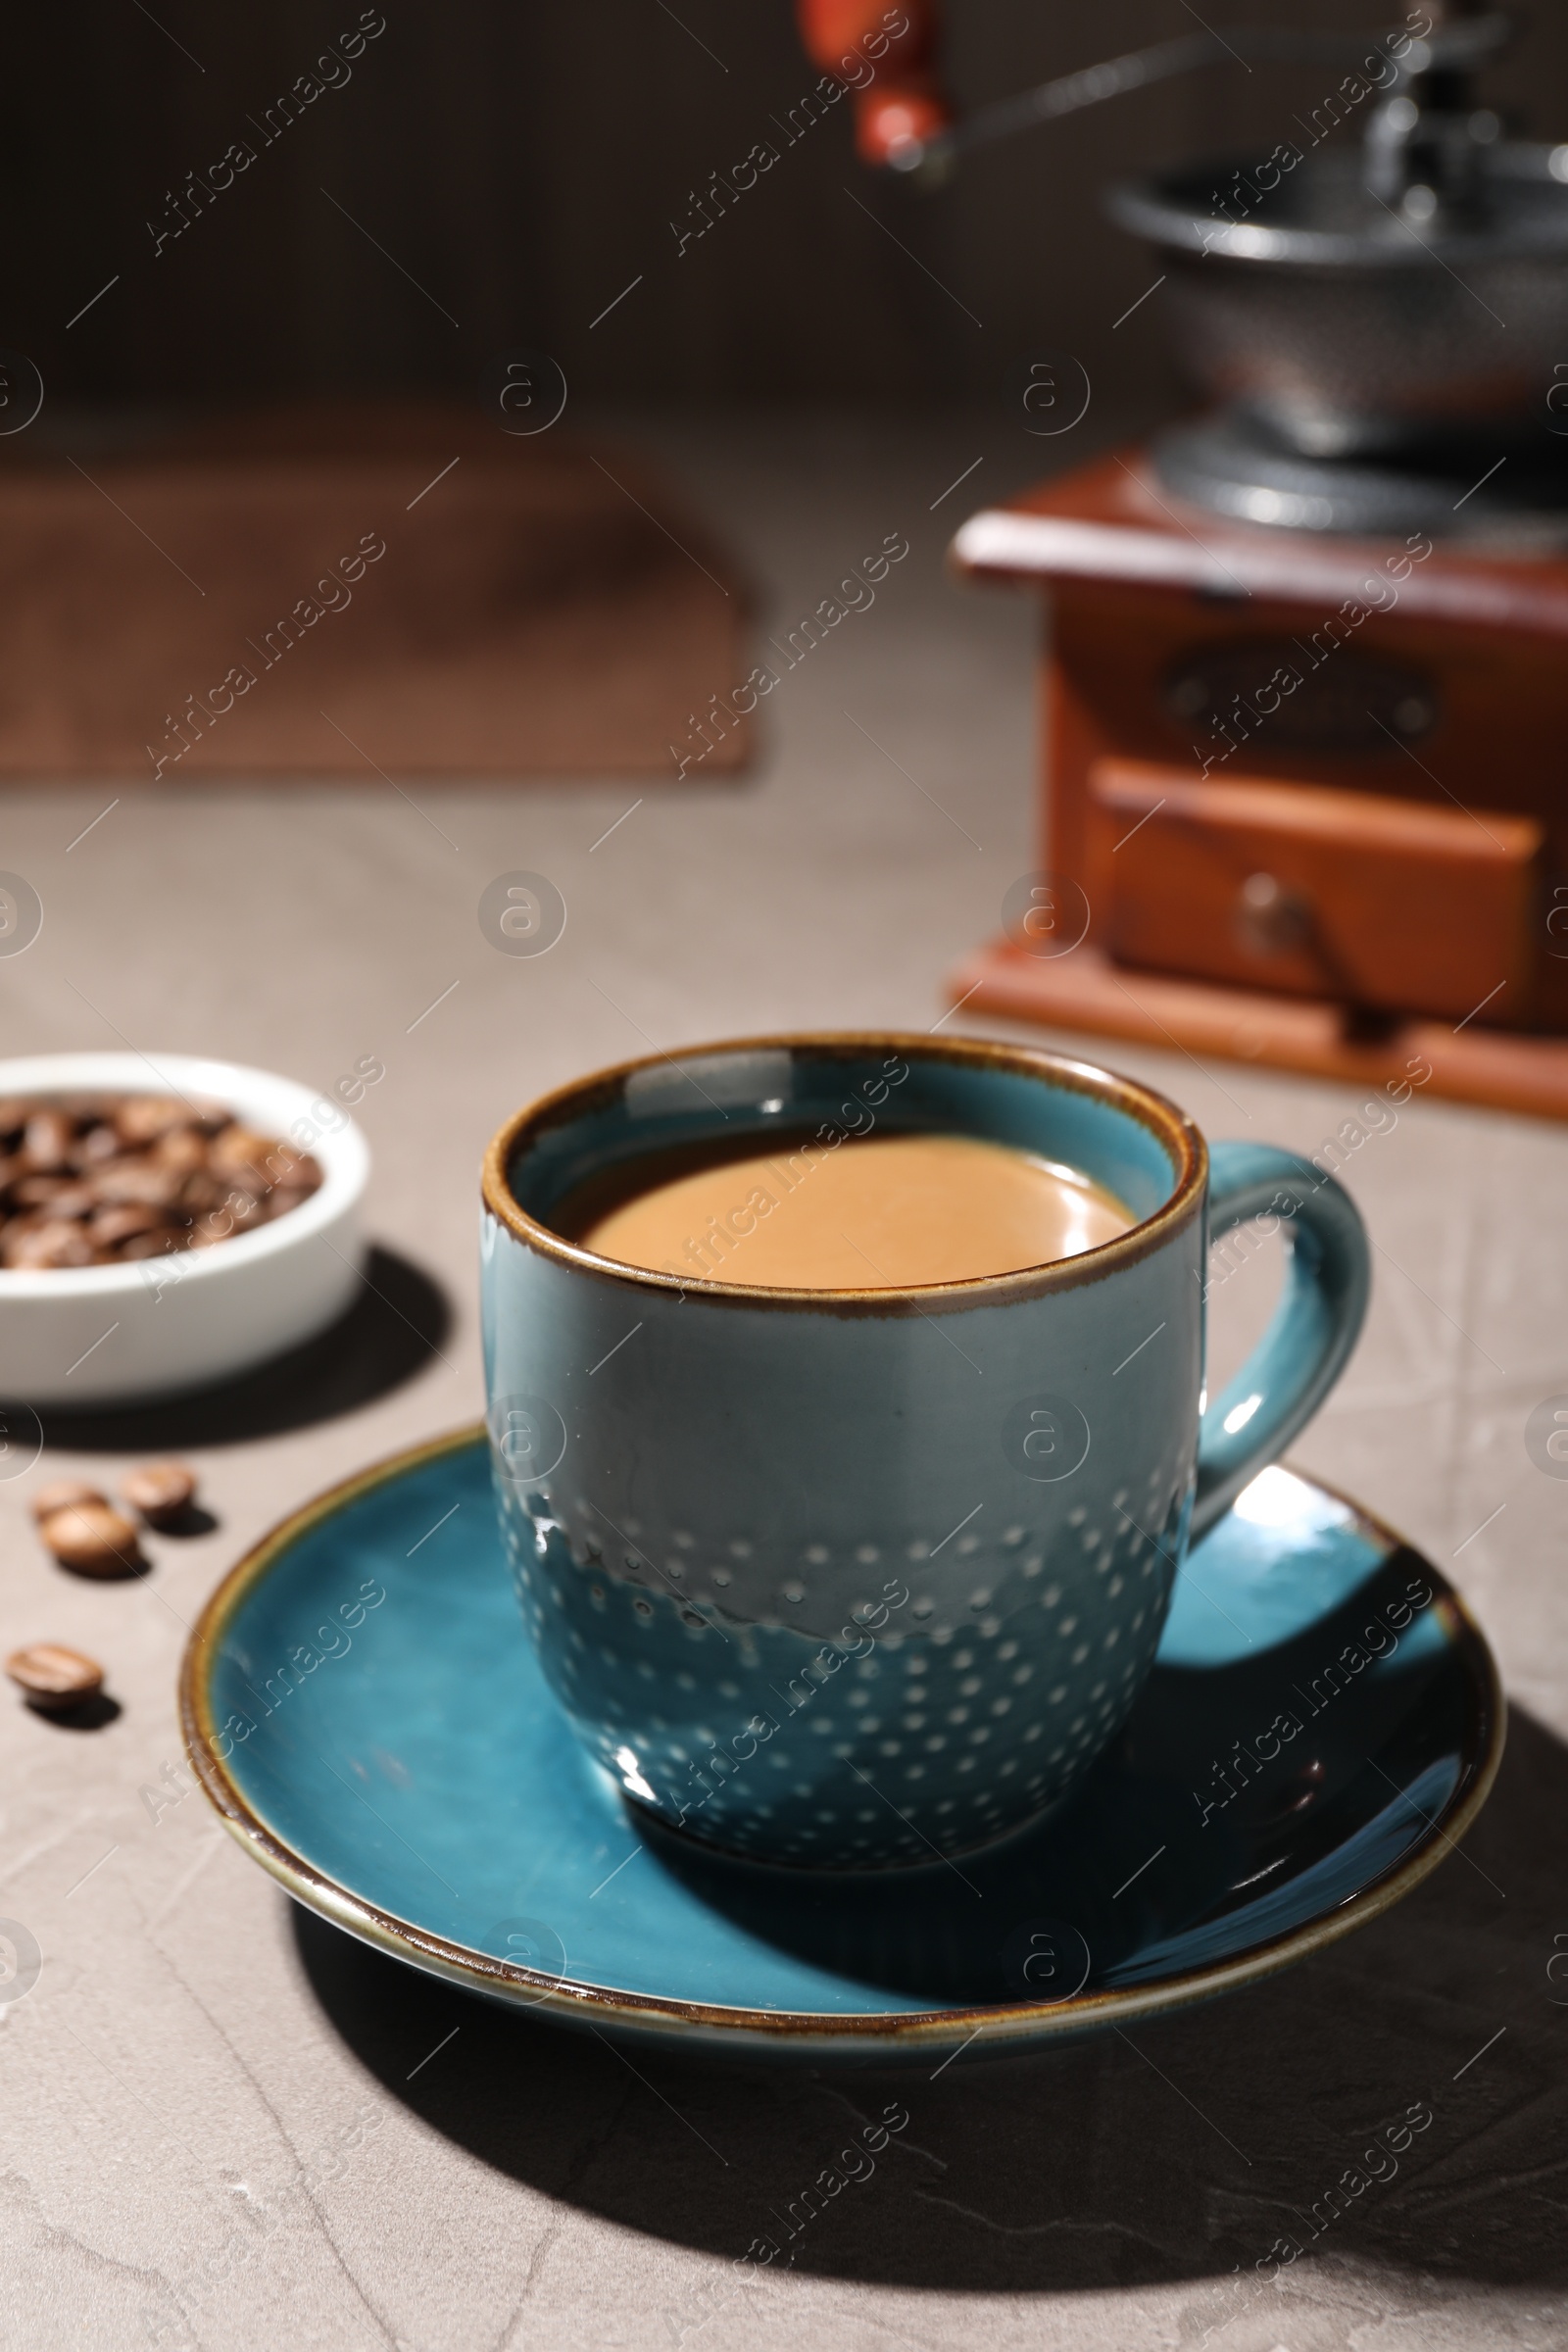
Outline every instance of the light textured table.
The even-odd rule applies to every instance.
[[[24,1513],[30,1477],[0,1486],[0,1642],[58,1637],[105,1659],[123,1713],[96,1734],[72,1734],[0,1703],[0,1911],[26,1924],[46,1955],[40,1981],[0,2026],[0,2340],[29,2352],[166,2346],[457,2352],[526,2347],[1220,2346],[1220,2352],[1486,2352],[1567,2343],[1565,2080],[1568,1879],[1559,1861],[1568,1810],[1568,1489],[1531,1466],[1521,1433],[1532,1405],[1568,1385],[1568,1132],[1415,1101],[1347,1167],[1379,1251],[1371,1322],[1348,1378],[1296,1455],[1401,1526],[1462,1585],[1494,1642],[1518,1709],[1497,1791],[1465,1848],[1375,1927],[1244,1997],[1044,2059],[887,2080],[646,2062],[489,2009],[369,1954],[294,1909],[220,1830],[200,1795],[148,1801],[179,1755],[172,1693],[186,1623],[237,1550],[296,1500],[379,1454],[476,1415],[475,1167],[487,1135],[521,1099],[599,1062],[754,1028],[934,1021],[942,970],[994,925],[1004,887],[1032,863],[1031,611],[947,583],[939,554],[966,500],[1013,487],[1031,458],[959,419],[919,428],[879,420],[663,432],[662,445],[770,591],[766,627],[787,629],[890,531],[908,534],[911,556],[771,697],[765,761],[752,783],[646,791],[615,786],[502,791],[297,790],[127,793],[74,848],[112,792],[7,795],[3,855],[45,898],[43,936],[0,970],[6,1047],[209,1050],[328,1083],[368,1053],[387,1065],[365,1103],[377,1241],[445,1288],[454,1319],[437,1351],[407,1336],[410,1378],[315,1421],[193,1446],[218,1531],[158,1551],[149,1580],[94,1589],[47,1563]],[[1356,1106],[1341,1090],[1117,1048],[1110,1056],[1180,1098],[1206,1128],[1316,1149]],[[843,2192],[765,2289],[725,2301],[732,2262],[837,2151],[848,2128],[897,2094],[911,2118],[866,2181]],[[1435,2119],[1403,2163],[1269,2287],[1253,2266],[1359,2152],[1369,2128],[1423,2098]],[[474,920],[483,884],[514,866],[547,871],[571,908],[560,949],[536,962],[494,954]],[[1217,1295],[1215,1352],[1232,1362],[1266,1306],[1267,1267]],[[122,1456],[80,1450],[41,1467],[115,1475]],[[412,1274],[382,1275],[417,1324],[429,1307]],[[987,471],[931,509],[980,451]]]

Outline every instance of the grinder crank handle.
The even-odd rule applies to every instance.
[[[906,20],[909,28],[886,49],[886,65],[857,93],[857,144],[863,161],[914,174],[929,188],[945,183],[958,155],[1156,82],[1226,63],[1311,63],[1354,69],[1364,58],[1368,36],[1335,31],[1263,26],[1228,26],[1224,36],[1206,29],[1179,36],[1048,81],[981,108],[956,122],[930,69],[939,31],[937,0],[909,0],[880,13],[870,0],[797,0],[798,17],[807,52],[838,79],[853,86],[868,73],[866,57],[854,43],[881,41],[892,21]],[[1387,91],[1435,70],[1470,72],[1505,48],[1514,29],[1508,18],[1483,0],[1433,0],[1431,30],[1388,62],[1398,69]]]

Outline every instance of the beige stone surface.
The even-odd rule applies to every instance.
[[[1566,2343],[1564,2095],[1568,1894],[1560,1858],[1568,1785],[1568,1488],[1536,1472],[1521,1442],[1530,1406],[1568,1384],[1568,1131],[1415,1101],[1347,1169],[1380,1252],[1371,1321],[1351,1371],[1297,1455],[1400,1525],[1463,1586],[1494,1642],[1518,1710],[1497,1792],[1465,1846],[1383,1922],[1271,1984],[1208,2010],[1026,2062],[841,2077],[639,2059],[497,2013],[378,1958],[303,1914],[227,1840],[198,1793],[159,1802],[179,1753],[172,1694],[185,1628],[222,1569],[273,1518],[329,1480],[479,1410],[474,1302],[475,1164],[488,1134],[519,1100],[601,1061],[763,1026],[932,1023],[944,968],[994,924],[1003,891],[1032,859],[1030,611],[949,584],[940,552],[966,503],[1020,480],[1039,451],[1001,444],[965,417],[919,427],[875,419],[659,433],[692,496],[773,589],[765,628],[788,627],[890,530],[908,534],[911,556],[773,695],[763,762],[750,783],[399,793],[391,788],[129,792],[79,841],[112,789],[7,794],[3,858],[44,896],[43,936],[0,970],[4,1046],[211,1051],[328,1083],[367,1054],[387,1067],[365,1102],[377,1243],[445,1290],[452,1320],[431,1346],[370,1298],[357,1345],[236,1426],[193,1424],[212,1533],[158,1540],[146,1581],[101,1588],[63,1576],[40,1551],[24,1504],[44,1472],[116,1476],[146,1436],[49,1447],[37,1469],[0,1484],[0,1642],[58,1638],[102,1658],[122,1712],[98,1732],[73,1733],[0,1702],[0,1908],[38,1939],[42,1977],[0,2026],[0,2342],[24,2352],[167,2347],[518,2352],[520,2347],[1085,2348],[1255,2352],[1538,2352]],[[1119,1049],[1107,1055],[1178,1096],[1207,1128],[1315,1149],[1356,1106],[1347,1090]],[[897,2096],[911,2119],[870,2177],[826,2211],[764,2288],[735,2290],[730,2265],[865,2116]],[[1435,2119],[1400,2170],[1269,2285],[1254,2267],[1388,2116],[1422,2098]],[[514,866],[548,872],[571,908],[561,947],[536,962],[495,955],[474,920],[484,883]],[[1267,1304],[1266,1262],[1217,1297],[1215,1353],[1233,1359]],[[377,1281],[413,1324],[434,1331],[417,1277],[383,1258]],[[933,512],[931,503],[977,454],[986,467]]]

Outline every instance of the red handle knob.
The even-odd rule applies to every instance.
[[[900,0],[896,6],[880,6],[877,0],[796,0],[802,41],[811,61],[851,88],[854,94],[857,150],[864,162],[883,166],[911,141],[924,142],[947,125],[952,115],[933,68],[937,24],[935,0]]]

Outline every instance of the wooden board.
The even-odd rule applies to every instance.
[[[551,435],[512,440],[468,411],[357,409],[205,431],[154,454],[0,463],[0,780],[101,775],[124,782],[336,776],[378,783],[380,770],[432,777],[610,774],[676,780],[683,751],[692,780],[733,774],[748,759],[748,727],[728,707],[753,659],[744,641],[749,598],[732,564],[627,452]],[[697,731],[714,697],[726,713]]]

